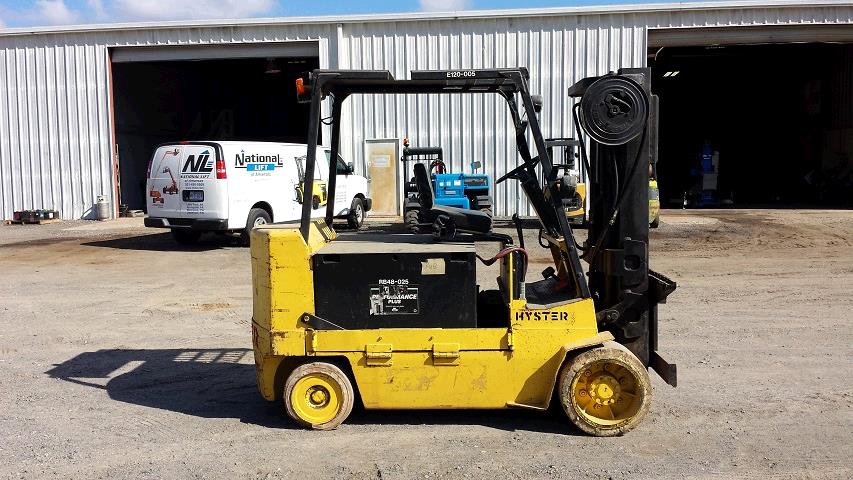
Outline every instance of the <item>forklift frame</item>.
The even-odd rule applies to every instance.
[[[526,68],[508,69],[428,71],[411,71],[411,80],[396,80],[389,71],[366,70],[314,70],[308,76],[297,80],[297,94],[301,102],[310,102],[305,183],[307,188],[306,197],[313,195],[313,176],[321,120],[321,100],[333,96],[331,122],[331,159],[336,159],[339,151],[341,114],[344,100],[354,94],[432,94],[491,93],[503,97],[509,109],[515,130],[516,145],[523,163],[494,183],[496,185],[510,178],[518,179],[539,218],[543,231],[559,249],[554,253],[561,275],[569,276],[578,298],[590,298],[591,294],[582,268],[571,227],[563,210],[561,197],[554,195],[544,195],[535,167],[540,164],[545,178],[553,182],[556,172],[536,116],[541,106],[530,93],[528,87],[529,74]],[[330,177],[327,187],[328,199],[325,221],[328,226],[332,225],[336,184],[334,175]],[[300,232],[307,243],[311,222],[311,205],[303,204]],[[538,155],[532,156],[526,134],[528,128]],[[520,106],[516,101],[515,95],[520,97]]]

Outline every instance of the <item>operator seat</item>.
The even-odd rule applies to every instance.
[[[472,210],[434,204],[434,193],[430,179],[424,164],[417,162],[414,166],[414,172],[421,208],[424,215],[429,223],[435,222],[440,217],[444,216],[452,222],[455,229],[466,232],[485,234],[490,232],[492,224],[492,217],[478,210]]]

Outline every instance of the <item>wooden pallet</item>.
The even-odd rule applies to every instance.
[[[60,219],[43,219],[41,220],[32,221],[24,222],[25,221],[5,220],[3,225],[9,225],[14,224],[18,225],[27,224],[31,224],[42,225],[56,223],[63,221]]]

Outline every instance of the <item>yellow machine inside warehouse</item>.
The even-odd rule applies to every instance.
[[[547,409],[553,397],[560,402],[569,419],[584,432],[601,436],[621,435],[640,423],[650,407],[651,391],[647,368],[652,368],[675,387],[675,367],[657,355],[657,304],[676,288],[673,282],[648,270],[648,200],[649,124],[648,71],[637,69],[580,81],[568,93],[579,98],[578,119],[591,140],[589,157],[582,155],[590,176],[589,240],[578,246],[564,212],[564,199],[576,196],[575,182],[554,167],[537,120],[542,101],[528,92],[526,69],[413,71],[409,80],[395,80],[388,71],[317,70],[296,82],[298,95],[311,103],[304,186],[310,199],[320,122],[331,122],[331,159],[337,159],[342,104],[353,94],[480,94],[502,96],[510,113],[521,164],[496,182],[517,179],[538,215],[535,221],[516,219],[518,245],[511,236],[492,232],[492,218],[482,212],[434,205],[432,187],[423,164],[414,168],[424,221],[419,230],[433,234],[337,233],[333,229],[335,177],[329,177],[326,220],[311,220],[311,205],[305,201],[300,225],[266,225],[251,232],[254,299],[252,333],[259,391],[268,400],[282,400],[291,418],[313,429],[333,429],[345,420],[357,401],[369,409]],[[555,261],[537,281],[528,281],[528,261],[521,229],[538,228]],[[499,265],[498,289],[479,290],[476,273],[478,263]],[[499,252],[487,260],[478,256],[473,242],[494,242]],[[331,98],[332,118],[321,120],[321,100]],[[588,261],[588,282],[581,261]]]

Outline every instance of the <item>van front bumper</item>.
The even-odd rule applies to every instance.
[[[173,218],[151,217],[147,217],[143,220],[146,227],[161,228],[175,228],[196,230],[205,231],[217,231],[228,230],[228,223],[227,219],[195,219]]]

